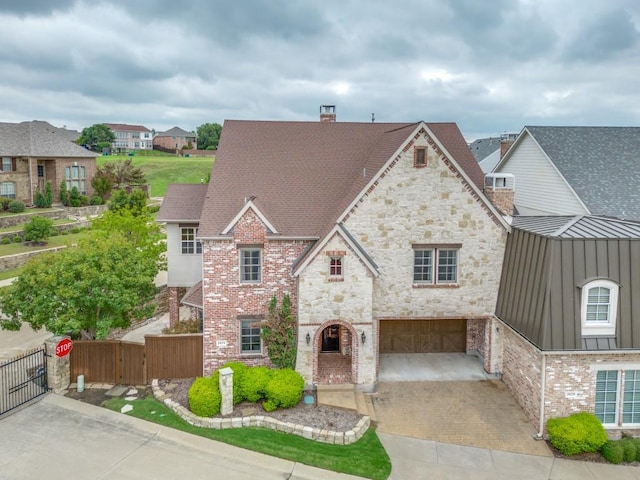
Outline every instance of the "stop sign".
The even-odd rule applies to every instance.
[[[57,343],[55,351],[55,355],[58,357],[63,357],[69,354],[72,349],[73,345],[73,342],[69,338],[65,338],[63,339]]]

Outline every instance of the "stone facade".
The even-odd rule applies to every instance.
[[[259,354],[242,354],[240,350],[240,327],[239,317],[246,316],[260,317],[264,315],[268,304],[273,295],[281,299],[284,294],[290,294],[293,310],[296,315],[297,292],[291,270],[292,264],[307,246],[308,242],[297,240],[280,240],[267,238],[267,229],[258,216],[250,208],[234,227],[232,240],[204,240],[203,245],[203,281],[204,315],[203,335],[204,347],[204,375],[210,374],[221,365],[230,360],[242,361],[248,365],[270,365],[264,346]],[[260,283],[240,283],[239,248],[248,245],[262,248],[262,277]]]

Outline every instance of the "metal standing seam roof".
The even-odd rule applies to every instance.
[[[580,238],[613,239],[623,238],[628,239],[640,239],[640,222],[628,221],[613,218],[577,215],[575,216],[525,216],[513,218],[512,226],[519,229],[545,236],[556,238]]]
[[[52,126],[47,122],[34,120],[20,123],[0,123],[0,154],[4,156],[72,158],[85,159],[97,157],[99,155],[73,143],[78,137],[77,132]]]
[[[202,212],[199,237],[217,237],[244,205],[247,198],[254,197],[254,203],[283,237],[320,237],[331,229],[337,218],[416,128],[417,123],[397,124],[379,123],[237,121],[228,119],[225,123]],[[455,123],[426,123],[427,126],[476,185],[482,190],[483,174]]]
[[[587,207],[592,214],[622,218],[640,220],[640,141],[640,127],[566,127],[528,126],[524,127],[533,137]]]

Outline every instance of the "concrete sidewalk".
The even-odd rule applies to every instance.
[[[246,450],[186,433],[57,395],[49,394],[41,400],[0,420],[0,479],[5,480],[44,478],[51,480],[95,480],[148,479],[162,480],[177,479],[207,479],[218,478],[228,480],[254,479],[343,480],[360,478],[324,470]]]
[[[392,472],[389,480],[422,479],[474,480],[605,480],[640,480],[640,468],[632,466],[625,466],[560,459],[552,457],[528,455],[449,444],[382,433],[377,433],[392,461]]]

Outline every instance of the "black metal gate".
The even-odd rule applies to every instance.
[[[4,363],[0,364],[0,415],[1,415],[47,392],[47,374],[45,350],[40,348],[39,350],[31,351]]]

